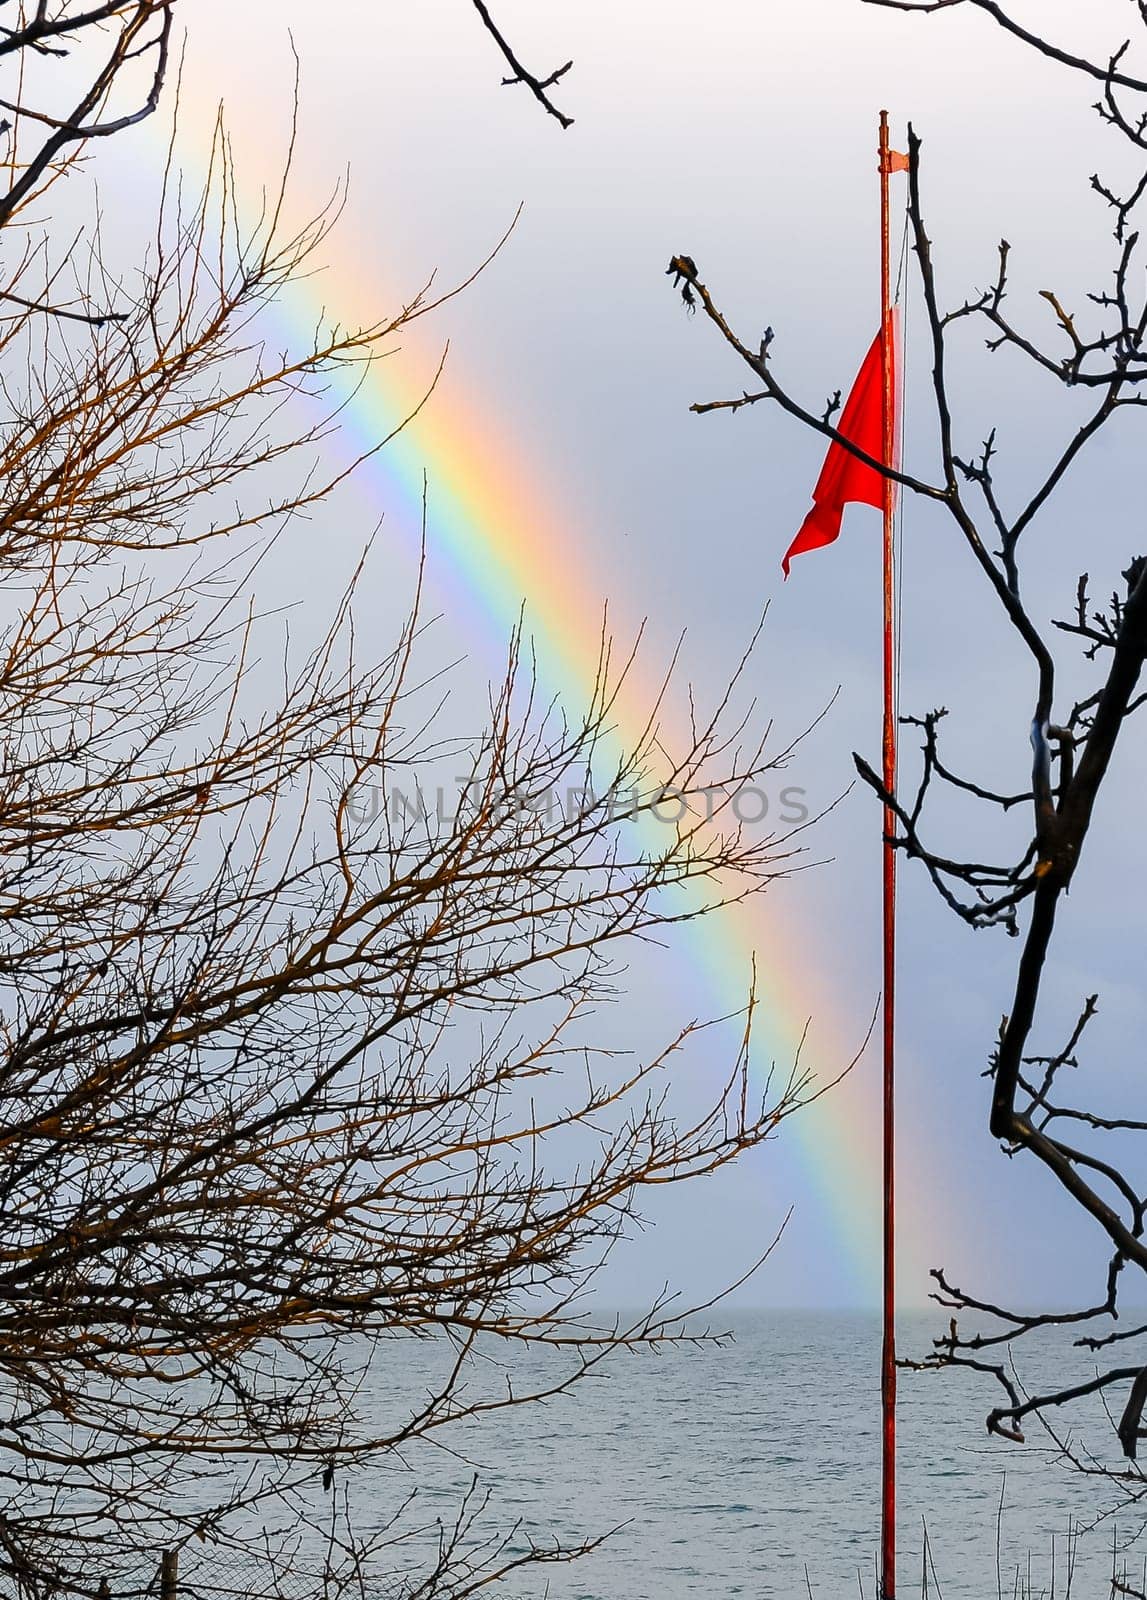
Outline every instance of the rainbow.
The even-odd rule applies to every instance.
[[[576,711],[593,693],[599,663],[600,624],[609,590],[600,575],[586,572],[577,529],[554,510],[555,498],[493,419],[458,399],[472,388],[460,379],[459,364],[452,352],[447,367],[454,381],[441,384],[423,408],[424,380],[392,357],[376,363],[342,416],[348,458],[367,450],[416,410],[413,421],[359,469],[358,488],[407,540],[413,557],[421,535],[424,482],[429,481],[428,562],[430,579],[447,604],[452,624],[463,620],[476,639],[502,645],[522,618],[538,642],[538,669],[544,683]],[[726,1015],[743,1010],[756,958],[758,1003],[754,1055],[783,1070],[801,1048],[807,1018],[786,1006],[785,995],[809,992],[808,974],[794,965],[817,941],[788,922],[782,936],[762,899],[685,926],[677,942],[695,974],[690,988],[709,996],[712,1015]],[[799,1141],[812,1192],[838,1246],[843,1300],[875,1301],[879,1267],[880,1137],[875,1097],[844,1092],[843,1085],[786,1123],[782,1136]],[[379,310],[378,278],[355,249],[353,266],[342,258],[285,297],[286,332],[301,341],[320,319],[354,325],[353,312]],[[832,997],[823,989],[812,1005],[813,1032],[825,1075],[834,1076],[853,1056],[866,1019],[852,1018],[851,1028],[834,1023]],[[651,684],[630,712],[620,707],[616,733],[621,744],[636,745],[656,689]]]
[[[426,384],[413,363],[393,355],[374,365],[342,414],[348,459],[372,447],[415,411],[414,420],[360,468],[354,482],[393,531],[400,528],[415,556],[421,532],[424,473],[430,484],[428,574],[454,625],[468,627],[475,642],[507,641],[525,609],[528,632],[537,636],[539,674],[574,709],[590,700],[599,664],[600,624],[608,591],[604,575],[588,572],[576,528],[553,509],[556,498],[489,414],[462,400],[458,358],[450,354],[450,377],[420,410]],[[821,1076],[833,1078],[855,1053],[866,1018],[839,1019],[827,975],[808,972],[819,937],[794,921],[787,897],[785,927],[776,925],[768,895],[685,927],[676,943],[691,970],[691,989],[711,997],[710,1015],[727,1015],[743,1009],[755,955],[758,991],[755,1057],[782,1070],[796,1057],[811,1016],[812,1067]],[[875,1305],[878,1297],[880,1137],[875,1079],[850,1079],[785,1124],[781,1140],[797,1143],[808,1195],[778,1195],[761,1222],[765,1228],[789,1198],[819,1214],[816,1242],[834,1257],[818,1261],[818,1276],[840,1283],[840,1304]],[[321,274],[290,286],[279,310],[288,339],[303,345],[319,321],[355,327],[389,310],[381,274],[359,242],[330,258],[341,239],[335,230]],[[901,1230],[900,1259],[918,1268],[925,1254],[910,1212]],[[636,713],[616,730],[621,741],[639,742],[643,728]],[[913,1171],[901,1171],[909,1195],[927,1192]],[[185,97],[181,115],[184,127],[202,121]],[[925,1171],[927,1159],[917,1151],[912,1166]],[[245,145],[245,159],[261,146],[254,138]]]

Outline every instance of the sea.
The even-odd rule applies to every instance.
[[[479,1566],[503,1539],[508,1553],[605,1537],[595,1550],[573,1563],[520,1568],[489,1594],[513,1600],[714,1600],[718,1597],[875,1597],[879,1475],[879,1324],[870,1314],[759,1311],[716,1314],[710,1326],[730,1330],[731,1339],[613,1356],[597,1373],[541,1404],[490,1412],[406,1453],[357,1485],[358,1532],[390,1540],[402,1555],[380,1592],[411,1592],[442,1531],[453,1527],[463,1500],[477,1515],[467,1535]],[[1147,1575],[1147,1517],[1107,1482],[1071,1470],[1053,1441],[1034,1423],[1023,1446],[988,1437],[983,1418],[998,1398],[994,1379],[950,1371],[901,1372],[899,1423],[899,1594],[958,1600],[1027,1596],[1109,1597],[1112,1571],[1136,1589]],[[384,1348],[361,1399],[384,1422],[425,1395],[443,1351],[399,1341]],[[560,1358],[493,1351],[469,1380],[469,1393],[493,1399],[561,1374]],[[1062,1340],[1012,1352],[1018,1381],[1034,1386],[1088,1378],[1094,1359]],[[1072,1448],[1119,1466],[1102,1406],[1093,1403],[1072,1417]],[[899,1341],[904,1354],[922,1354],[945,1321],[940,1311],[903,1316]]]

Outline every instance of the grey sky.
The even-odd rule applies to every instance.
[[[734,417],[691,417],[690,401],[739,392],[743,375],[701,319],[688,319],[662,273],[672,252],[688,251],[731,318],[751,338],[772,324],[776,369],[812,404],[850,381],[876,326],[875,115],[882,103],[925,135],[927,207],[945,292],[957,301],[989,278],[1002,234],[1014,245],[1014,300],[1034,328],[1051,318],[1033,291],[1050,286],[1073,305],[1109,271],[1110,234],[1089,173],[1125,171],[1124,152],[1097,127],[1086,85],[1031,59],[961,7],[939,18],[900,18],[848,0],[711,0],[704,10],[672,0],[501,0],[497,15],[527,60],[541,68],[575,58],[559,100],[578,120],[565,134],[522,91],[499,88],[500,62],[464,0],[236,7],[196,0],[187,70],[186,127],[222,96],[234,113],[237,161],[249,174],[274,166],[290,94],[289,28],[303,64],[299,196],[321,198],[349,163],[352,193],[332,253],[350,252],[362,291],[377,280],[380,313],[438,269],[446,282],[466,274],[524,201],[520,227],[491,269],[396,358],[426,372],[446,336],[453,344],[442,396],[490,415],[552,496],[552,527],[567,530],[554,564],[577,561],[625,633],[648,614],[654,657],[688,628],[687,674],[712,691],[770,599],[772,606],[755,691],[786,736],[842,688],[835,710],[795,761],[790,778],[821,805],[849,784],[851,749],[878,750],[878,582],[875,516],[854,510],[836,549],[803,558],[782,590],[778,559],[806,510],[822,444],[763,406]],[[1006,1162],[987,1137],[983,1066],[1006,995],[1014,945],[955,925],[908,872],[903,900],[903,1140],[917,1174],[903,1196],[926,1243],[903,1262],[905,1299],[922,1300],[927,1265],[943,1262],[962,1280],[1025,1300],[1063,1288],[1089,1253],[1090,1233],[1040,1174]],[[818,1204],[806,1146],[785,1135],[734,1176],[672,1200],[611,1281],[618,1295],[648,1293],[669,1276],[697,1295],[735,1274],[793,1201],[797,1212],[782,1247],[747,1299],[823,1305],[874,1297],[876,1283],[850,1270],[832,1217]],[[1006,785],[1022,782],[1030,688],[1015,650],[947,526],[909,503],[905,513],[904,709],[950,706],[950,756]],[[1053,1011],[1066,1023],[1083,992],[1102,993],[1085,1069],[1118,1087],[1136,1082],[1143,1025],[1141,917],[1118,894],[1147,864],[1137,810],[1147,767],[1133,732],[1078,885],[1056,959]],[[832,863],[775,892],[767,912],[807,945],[810,992],[833,991],[831,1028],[813,1019],[812,1055],[827,1072],[863,1034],[878,986],[878,816],[869,798],[854,792],[809,844]],[[1044,521],[1029,583],[1044,612],[1064,613],[1085,565],[1107,586],[1142,543],[1136,429],[1127,425],[1098,447]],[[1011,459],[1004,490],[1017,495],[1072,425],[1061,394],[1005,358],[991,363],[973,338],[958,376],[962,438],[970,449],[994,421]],[[921,321],[909,303],[908,462],[926,476],[931,458]],[[1121,40],[1125,4],[1028,6],[1064,39]],[[634,1043],[665,1023],[655,971],[639,962],[617,1037]],[[489,671],[501,645],[461,607],[448,636]],[[374,488],[346,501],[344,538],[390,507]],[[683,1015],[712,1003],[678,958],[672,968]],[[306,582],[321,594],[330,558],[317,552]],[[841,1094],[875,1093],[872,1061]],[[122,166],[110,169],[113,192],[130,193]],[[979,847],[975,817],[952,820]]]

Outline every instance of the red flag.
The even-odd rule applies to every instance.
[[[787,579],[792,556],[833,543],[839,536],[844,507],[848,503],[862,503],[883,509],[884,481],[880,473],[834,440],[831,444],[813,494],[814,505],[781,563]],[[837,432],[876,461],[883,461],[883,382],[884,336],[878,334],[864,361],[841,414]],[[897,394],[897,340],[896,310],[891,312],[885,333],[889,341],[893,395]]]

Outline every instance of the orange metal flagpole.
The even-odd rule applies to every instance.
[[[883,1326],[882,1353],[881,1600],[894,1600],[896,1589],[896,1448],[895,1119],[894,1115],[895,1033],[896,852],[892,842],[896,828],[895,812],[885,805],[882,892],[883,939],[882,1040],[883,1084]],[[894,536],[895,484],[886,478],[883,495],[883,779],[886,794],[895,795],[897,779],[895,551]],[[890,177],[893,167],[887,111],[880,112],[881,291],[883,374],[883,461],[892,466],[895,447],[895,387],[891,293]]]

